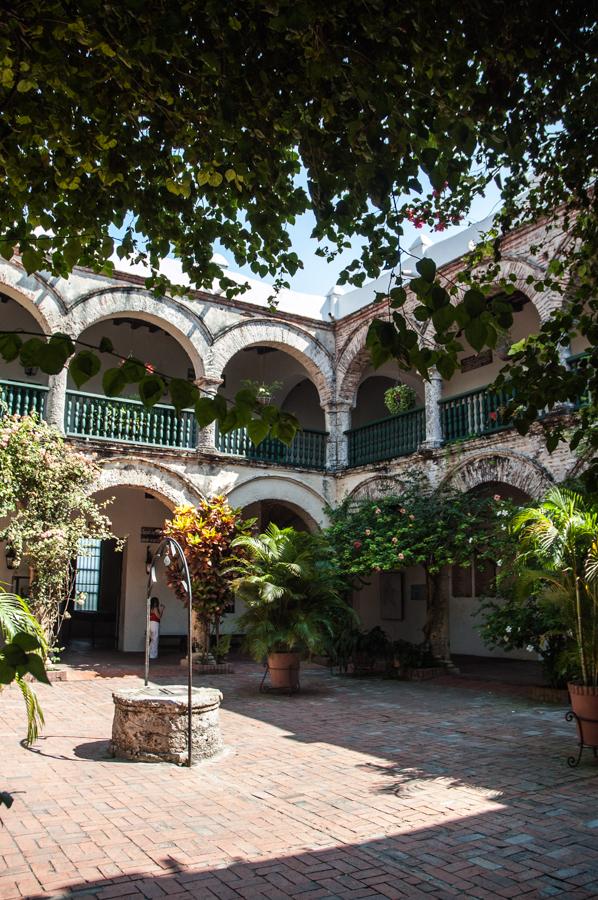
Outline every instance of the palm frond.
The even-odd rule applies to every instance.
[[[30,745],[36,741],[39,735],[39,732],[45,721],[41,707],[36,694],[26,681],[17,675],[15,681],[22,693],[25,702],[27,715],[27,722],[28,726],[27,731],[26,744]]]

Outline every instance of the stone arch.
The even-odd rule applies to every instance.
[[[337,392],[339,400],[344,400],[354,405],[358,388],[362,375],[370,361],[370,355],[365,344],[370,322],[366,321],[354,330],[343,347],[337,362]]]
[[[205,374],[205,361],[208,357],[211,336],[207,328],[194,312],[183,305],[169,298],[158,299],[148,292],[137,289],[125,289],[114,287],[80,296],[70,309],[68,318],[72,325],[73,332],[78,336],[86,329],[105,320],[122,316],[138,318],[156,325],[168,333],[178,342],[188,355],[197,377]]]
[[[62,320],[66,307],[61,295],[38,275],[28,276],[19,264],[14,263],[0,262],[0,290],[28,311],[35,320],[44,334],[48,334],[60,330],[67,331],[65,324]]]
[[[527,279],[530,275],[535,281],[545,277],[546,273],[545,269],[535,262],[514,255],[504,254],[499,264],[499,276],[510,281],[516,289],[529,298],[537,310],[541,323],[545,322],[554,310],[560,307],[562,303],[562,298],[560,294],[550,291],[542,293],[536,290],[533,282],[528,284]],[[514,280],[510,277],[514,275]]]
[[[189,503],[195,503],[202,499],[202,494],[185,478],[163,465],[143,458],[134,458],[128,457],[114,457],[101,464],[99,475],[91,489],[91,493],[118,487],[130,487],[142,489],[154,495],[171,509]]]
[[[448,472],[445,476],[441,484],[465,492],[469,491],[487,482],[501,482],[516,488],[535,499],[541,497],[553,483],[553,479],[544,467],[523,454],[510,451],[496,451],[488,450],[466,459]]]
[[[259,345],[275,347],[287,353],[302,363],[316,387],[322,404],[332,399],[333,387],[335,379],[331,356],[324,346],[315,338],[303,329],[285,322],[276,322],[265,319],[258,319],[246,322],[239,322],[227,328],[217,336],[213,344],[209,367],[209,374],[216,378],[220,378],[229,360],[240,351],[249,347]]]
[[[243,482],[234,486],[228,493],[227,498],[233,507],[242,508],[257,501],[272,500],[298,507],[310,526],[312,524],[315,529],[326,524],[327,520],[324,510],[326,503],[325,499],[319,492],[297,479],[274,475],[263,475],[250,478]]]

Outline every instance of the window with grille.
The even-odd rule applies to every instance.
[[[94,612],[98,611],[100,584],[101,550],[101,540],[95,539],[83,539],[80,543],[80,553],[77,558],[77,564],[75,584],[75,593],[77,598],[80,594],[85,595],[85,601],[83,605],[76,604],[75,610],[82,612]]]

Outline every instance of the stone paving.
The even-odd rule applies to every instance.
[[[316,667],[302,673],[303,693],[292,697],[258,693],[261,670],[245,663],[232,675],[201,677],[201,682],[224,692],[221,720],[227,750],[222,758],[188,769],[167,765],[115,761],[106,756],[112,721],[111,690],[140,683],[133,674],[60,683],[38,690],[46,716],[44,735],[32,751],[20,746],[24,724],[21,696],[11,687],[0,698],[1,769],[0,788],[13,792],[14,805],[0,814],[0,898],[148,898],[236,900],[240,898],[370,898],[471,897],[598,897],[598,764],[588,752],[578,770],[567,769],[566,757],[575,747],[574,727],[563,720],[564,709],[536,706],[523,697],[457,678],[419,683],[335,677]],[[176,683],[180,669],[155,668],[157,683]]]

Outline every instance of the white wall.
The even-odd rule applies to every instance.
[[[2,296],[0,304],[0,330],[20,330],[32,332],[41,335],[41,330],[37,322],[27,310],[14,300]],[[8,363],[1,359],[0,378],[23,383],[39,384],[48,385],[48,376],[39,370],[34,376],[27,376],[22,366],[18,360]],[[22,334],[21,339],[25,342],[35,335]]]
[[[462,373],[458,367],[451,380],[443,382],[443,396],[448,397],[486,386],[493,382],[505,365],[505,361],[500,359],[496,351],[492,351],[492,362],[478,368]],[[537,311],[532,302],[527,301],[520,312],[514,312],[513,324],[510,330],[510,336],[513,343],[533,333],[537,333],[540,327],[540,319]],[[459,360],[476,355],[476,351],[468,346],[465,351],[459,354]]]
[[[146,499],[143,491],[132,488],[118,487],[98,493],[97,499],[104,500],[114,496],[114,502],[105,510],[112,523],[113,532],[119,537],[126,538],[123,561],[123,573],[121,589],[121,609],[119,631],[119,649],[127,651],[143,651],[146,607],[147,576],[145,570],[147,544],[140,541],[141,526],[162,527],[166,518],[170,518],[170,511],[160,500]],[[167,586],[162,572],[158,570],[158,582],[152,591],[166,607],[161,626],[162,634],[185,634],[187,630],[186,610],[181,602]]]
[[[186,380],[192,365],[186,352],[174,338],[161,329],[150,331],[151,324],[138,319],[139,327],[134,329],[127,321],[122,320],[120,325],[113,324],[117,320],[109,319],[92,326],[80,335],[80,340],[98,347],[102,337],[108,337],[112,342],[115,352],[124,357],[131,355],[145,363],[150,363],[156,370],[169,376]],[[116,357],[105,354],[101,356],[102,368],[99,373],[83,385],[81,389],[86,392],[103,394],[102,385],[103,371],[118,366],[119,361]],[[137,385],[128,385],[122,396],[138,397]],[[69,388],[74,389],[74,384],[69,377]]]

